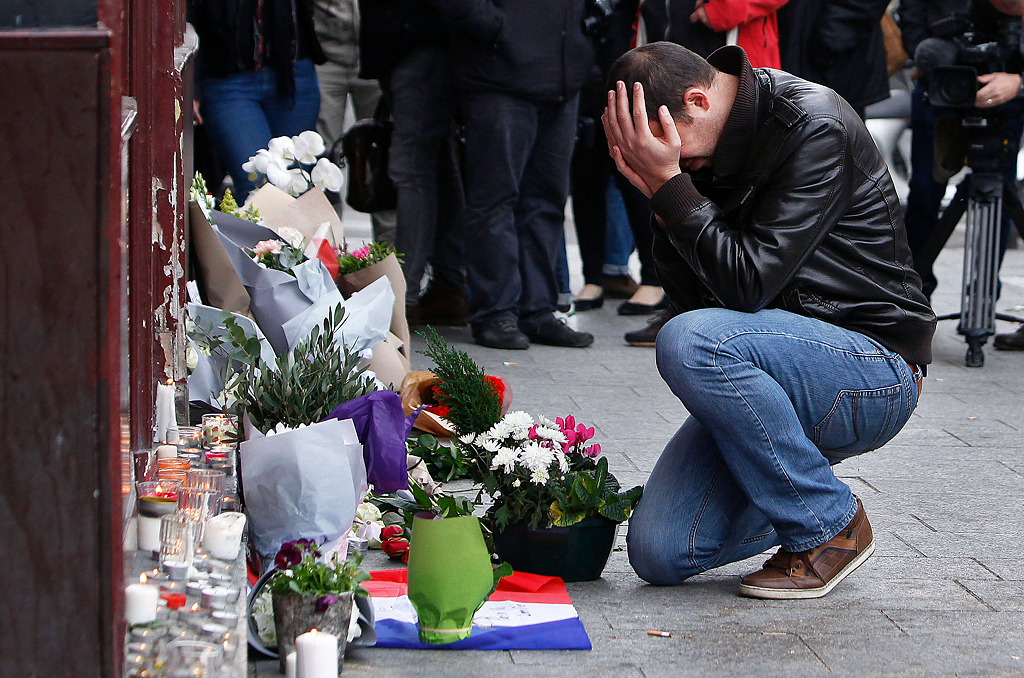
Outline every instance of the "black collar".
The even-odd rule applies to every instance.
[[[715,51],[707,59],[710,64],[722,72],[739,77],[739,85],[734,103],[723,129],[713,156],[712,165],[713,173],[717,179],[734,176],[743,170],[754,136],[756,116],[757,92],[756,80],[753,70],[743,49],[737,46],[726,46]]]

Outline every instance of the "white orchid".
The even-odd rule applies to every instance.
[[[325,152],[326,147],[323,139],[316,131],[308,130],[301,133],[297,136],[291,138],[295,159],[302,164],[312,164],[317,162],[317,158]]]
[[[266,172],[266,175],[269,182],[281,190],[287,191],[292,182],[292,177],[288,170],[275,163],[270,163]]]
[[[314,185],[322,189],[337,192],[341,190],[343,183],[343,175],[339,167],[326,158],[320,158],[316,163],[311,172],[311,178]]]
[[[303,194],[311,187],[304,171],[299,168],[292,168],[287,171],[291,178],[289,184],[285,190],[291,195],[297,197]]]
[[[287,136],[272,138],[268,144],[268,149],[271,154],[280,158],[288,160],[297,160],[295,145],[292,138]]]

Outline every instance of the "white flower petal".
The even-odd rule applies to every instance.
[[[292,160],[296,158],[294,144],[291,137],[285,136],[281,136],[270,140],[268,147],[270,154],[282,159]]]
[[[343,183],[343,175],[340,169],[326,158],[320,158],[316,163],[311,172],[311,177],[314,185],[325,190],[336,192],[341,190]]]

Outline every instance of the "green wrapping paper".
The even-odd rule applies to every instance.
[[[422,643],[443,644],[454,642],[470,636],[473,616],[494,589],[494,575],[478,518],[473,516],[438,519],[422,518],[418,515],[414,519],[408,567],[408,596],[418,615],[419,636]]]

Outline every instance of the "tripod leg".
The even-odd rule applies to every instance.
[[[937,223],[936,227],[914,262],[914,269],[923,276],[933,268],[935,261],[967,209],[967,199],[972,175],[967,175],[958,186],[955,196],[951,202],[943,212]]]
[[[967,336],[968,348],[965,357],[965,366],[970,367],[982,367],[984,364],[984,354],[982,348],[987,338],[983,336]]]

